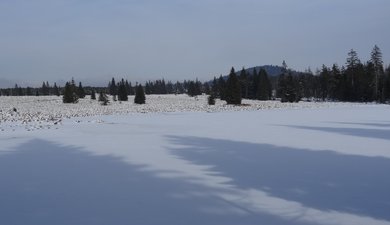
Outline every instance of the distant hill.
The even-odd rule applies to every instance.
[[[271,77],[280,75],[282,72],[283,67],[279,66],[271,65],[262,65],[264,66],[260,66],[252,67],[244,70],[252,76],[255,68],[258,73],[261,70],[259,69],[263,69],[267,72],[268,76],[272,76]],[[239,76],[240,71],[242,70],[240,69],[236,71]]]
[[[271,65],[262,65],[264,66],[259,66],[248,68],[245,69],[246,72],[250,74],[248,75],[253,75],[254,69],[256,69],[257,73],[261,70],[259,69],[265,69],[265,72],[266,70],[268,76],[272,78],[273,77],[277,77],[281,74],[282,74],[283,67],[279,66]],[[299,74],[301,73],[294,70],[289,70],[294,75]],[[234,68],[236,69],[236,73],[239,77],[241,70],[241,69]],[[228,75],[226,75],[225,74],[224,79],[228,79]]]

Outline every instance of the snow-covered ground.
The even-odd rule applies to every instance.
[[[110,106],[104,108],[93,103],[86,109],[80,109],[81,105],[62,105],[55,99],[50,103],[31,104],[35,107],[27,110],[20,105],[15,106],[19,114],[41,110],[42,116],[54,111],[61,113],[62,122],[48,129],[30,131],[22,127],[20,120],[2,122],[4,131],[0,132],[0,224],[18,225],[33,224],[47,225],[154,224],[234,225],[273,224],[322,224],[363,225],[390,224],[390,106],[384,105],[300,103],[292,106],[271,107],[267,110],[250,110],[241,106],[227,111],[220,101],[211,111],[203,98],[196,100],[182,96],[175,96],[182,103],[175,103],[154,95],[143,110],[157,113],[126,113],[139,112],[132,103],[114,103],[116,108],[123,107],[123,111],[110,111]],[[66,119],[67,114],[60,107],[73,108],[79,117]],[[152,111],[152,101],[165,106]],[[274,101],[262,104],[280,105]],[[3,118],[13,118],[3,113]],[[194,104],[192,108],[185,104]],[[178,107],[186,108],[180,111]]]
[[[148,95],[146,104],[142,105],[134,104],[134,96],[130,96],[127,102],[112,101],[112,97],[110,97],[111,101],[108,106],[102,106],[97,100],[91,100],[89,96],[84,99],[80,99],[78,104],[62,104],[62,97],[52,96],[25,96],[21,97],[9,96],[0,96],[0,131],[11,130],[22,127],[28,130],[32,130],[50,128],[61,123],[64,118],[86,117],[100,115],[117,115],[133,113],[150,113],[173,112],[210,112],[233,111],[248,111],[268,109],[287,108],[317,108],[352,105],[359,105],[361,104],[343,103],[303,102],[298,104],[292,103],[281,103],[278,101],[267,101],[243,100],[243,106],[226,105],[226,102],[217,100],[214,106],[207,105],[207,96],[190,97],[186,95]]]

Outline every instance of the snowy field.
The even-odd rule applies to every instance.
[[[128,102],[112,101],[112,97],[110,97],[111,101],[108,106],[102,106],[97,100],[90,100],[89,95],[84,99],[80,99],[78,104],[62,104],[62,97],[52,96],[41,96],[37,97],[33,96],[16,97],[12,96],[0,96],[0,131],[13,130],[17,127],[23,127],[28,130],[45,129],[61,123],[64,118],[86,117],[100,115],[117,115],[135,113],[150,113],[173,112],[210,112],[233,111],[249,111],[265,109],[288,108],[320,108],[341,105],[345,106],[346,103],[326,103],[302,102],[299,104],[281,103],[278,101],[265,101],[243,100],[244,106],[239,107],[230,105],[226,105],[226,102],[217,100],[214,106],[207,105],[207,96],[190,97],[186,95],[147,95],[146,105],[140,105],[134,104],[134,96],[130,96]],[[358,104],[348,104],[352,106]]]
[[[146,106],[136,106],[129,102],[106,107],[84,100],[90,107],[80,108],[82,104],[62,105],[57,97],[28,103],[26,99],[15,105],[1,97],[0,166],[0,224],[9,225],[37,224],[42,225],[129,225],[201,225],[309,224],[338,225],[390,225],[390,105],[331,103],[302,103],[291,105],[274,102],[248,102],[251,106],[241,107],[224,106],[222,102],[212,107],[207,106],[205,96],[197,99],[182,96],[151,96]],[[23,123],[28,114],[42,116],[38,120],[31,115],[31,121]],[[17,114],[9,110],[13,107],[17,108]],[[40,123],[48,126],[38,130]],[[26,129],[33,125],[37,129]],[[60,121],[55,126],[53,121]]]

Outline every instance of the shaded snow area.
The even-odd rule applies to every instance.
[[[298,109],[289,108],[251,111],[144,113],[116,115],[95,115],[105,114],[109,107],[96,112],[100,107],[92,104],[90,109],[78,109],[78,105],[66,106],[87,117],[64,119],[56,129],[39,129],[32,132],[25,129],[6,130],[0,133],[0,224],[11,225],[37,224],[42,225],[104,225],[108,224],[123,225],[177,225],[247,225],[264,224],[268,225],[303,224],[338,225],[390,225],[390,107],[385,105],[362,105],[356,106],[348,104],[323,107],[305,107],[307,103],[297,104]],[[58,109],[49,108],[41,113],[57,110],[62,113],[58,100],[52,100]],[[170,106],[166,99],[160,102],[173,108],[181,106]],[[184,102],[192,100],[182,96]],[[86,116],[88,112],[95,116]]]
[[[134,104],[134,96],[129,96],[129,101],[125,102],[113,101],[110,95],[110,102],[108,106],[102,106],[97,100],[90,100],[89,95],[84,99],[80,99],[78,104],[62,104],[62,97],[52,96],[27,96],[23,97],[7,96],[0,96],[0,131],[11,130],[22,127],[27,130],[48,129],[57,127],[61,123],[64,118],[84,117],[100,115],[120,115],[132,113],[148,113],[171,112],[210,112],[233,111],[249,111],[266,109],[287,108],[319,108],[337,106],[344,106],[348,103],[328,103],[302,102],[298,104],[292,103],[281,103],[278,101],[267,101],[243,100],[243,106],[238,106],[226,105],[226,102],[217,100],[214,106],[207,105],[207,96],[190,97],[186,95],[147,95],[146,104],[140,105]],[[347,104],[350,105],[360,105],[358,104]]]

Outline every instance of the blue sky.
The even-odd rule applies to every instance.
[[[126,0],[0,0],[0,83],[15,82],[40,83],[44,80],[51,82],[73,78],[90,84],[105,83],[112,77],[125,77],[133,81],[142,81],[150,79],[164,78],[170,80],[178,80],[198,78],[205,80],[217,75],[228,73],[232,65],[237,68],[268,64],[279,65],[284,59],[291,68],[303,70],[309,67],[313,70],[323,64],[329,65],[336,63],[343,65],[348,52],[352,47],[357,51],[362,62],[368,60],[372,48],[376,44],[381,48],[386,64],[390,63],[390,1],[386,0],[233,0]]]

